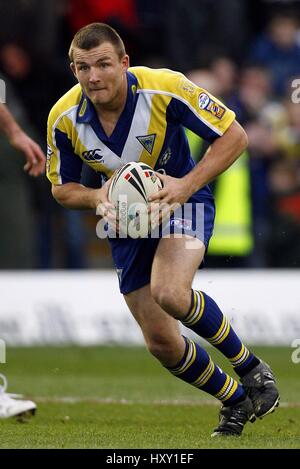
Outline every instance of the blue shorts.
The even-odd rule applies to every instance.
[[[182,208],[175,211],[168,221],[167,225],[165,224],[160,231],[159,236],[135,239],[129,238],[109,238],[112,250],[112,255],[118,276],[120,290],[122,294],[127,294],[150,283],[152,264],[159,241],[162,237],[168,237],[169,234],[183,234],[198,238],[205,244],[206,248],[212,235],[215,215],[215,209],[214,200],[210,198],[201,199],[193,195]]]

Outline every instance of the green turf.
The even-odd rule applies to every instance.
[[[142,348],[121,348],[112,346],[81,348],[76,347],[18,348],[7,350],[7,363],[0,366],[0,371],[6,374],[9,380],[9,391],[22,393],[38,401],[38,414],[27,423],[21,424],[12,419],[0,421],[0,448],[192,448],[300,448],[300,365],[292,364],[290,348],[256,348],[255,352],[271,364],[277,376],[282,401],[286,405],[281,407],[273,414],[253,424],[248,423],[241,438],[211,439],[210,434],[217,422],[218,408],[210,396],[173,377],[165,370]],[[226,370],[231,370],[218,352],[209,348],[212,357]],[[67,397],[79,399],[74,402],[63,401]]]

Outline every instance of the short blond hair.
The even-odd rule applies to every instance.
[[[126,54],[124,43],[118,33],[110,26],[106,24],[102,23],[92,23],[85,26],[78,31],[75,35],[71,43],[69,51],[69,57],[72,63],[73,61],[73,56],[74,48],[89,50],[100,45],[105,42],[111,43],[114,47],[120,59]]]

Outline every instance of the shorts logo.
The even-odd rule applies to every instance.
[[[92,163],[99,163],[103,162],[104,156],[101,155],[101,149],[95,149],[88,151],[84,151],[82,154],[82,158],[86,161]]]
[[[199,96],[199,105],[200,109],[204,109],[209,112],[214,116],[220,119],[222,118],[225,112],[225,108],[223,107],[212,99],[205,93],[201,93]]]
[[[156,134],[149,134],[151,135],[140,136],[136,136],[137,139],[141,144],[147,151],[151,156],[152,154],[152,153],[156,137]]]
[[[175,218],[171,220],[170,225],[180,229],[191,230],[192,228],[192,220],[188,220],[177,218]]]

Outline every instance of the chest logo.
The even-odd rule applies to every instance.
[[[103,161],[104,156],[101,155],[101,149],[97,149],[99,148],[88,151],[84,151],[82,154],[82,158],[86,161],[92,163],[99,163]]]
[[[141,144],[147,151],[151,156],[152,154],[152,153],[156,137],[156,134],[149,134],[151,135],[137,136],[136,137],[137,139]]]
[[[172,154],[171,149],[169,146],[167,149],[159,159],[158,164],[160,166],[165,166],[168,162],[171,157]]]

